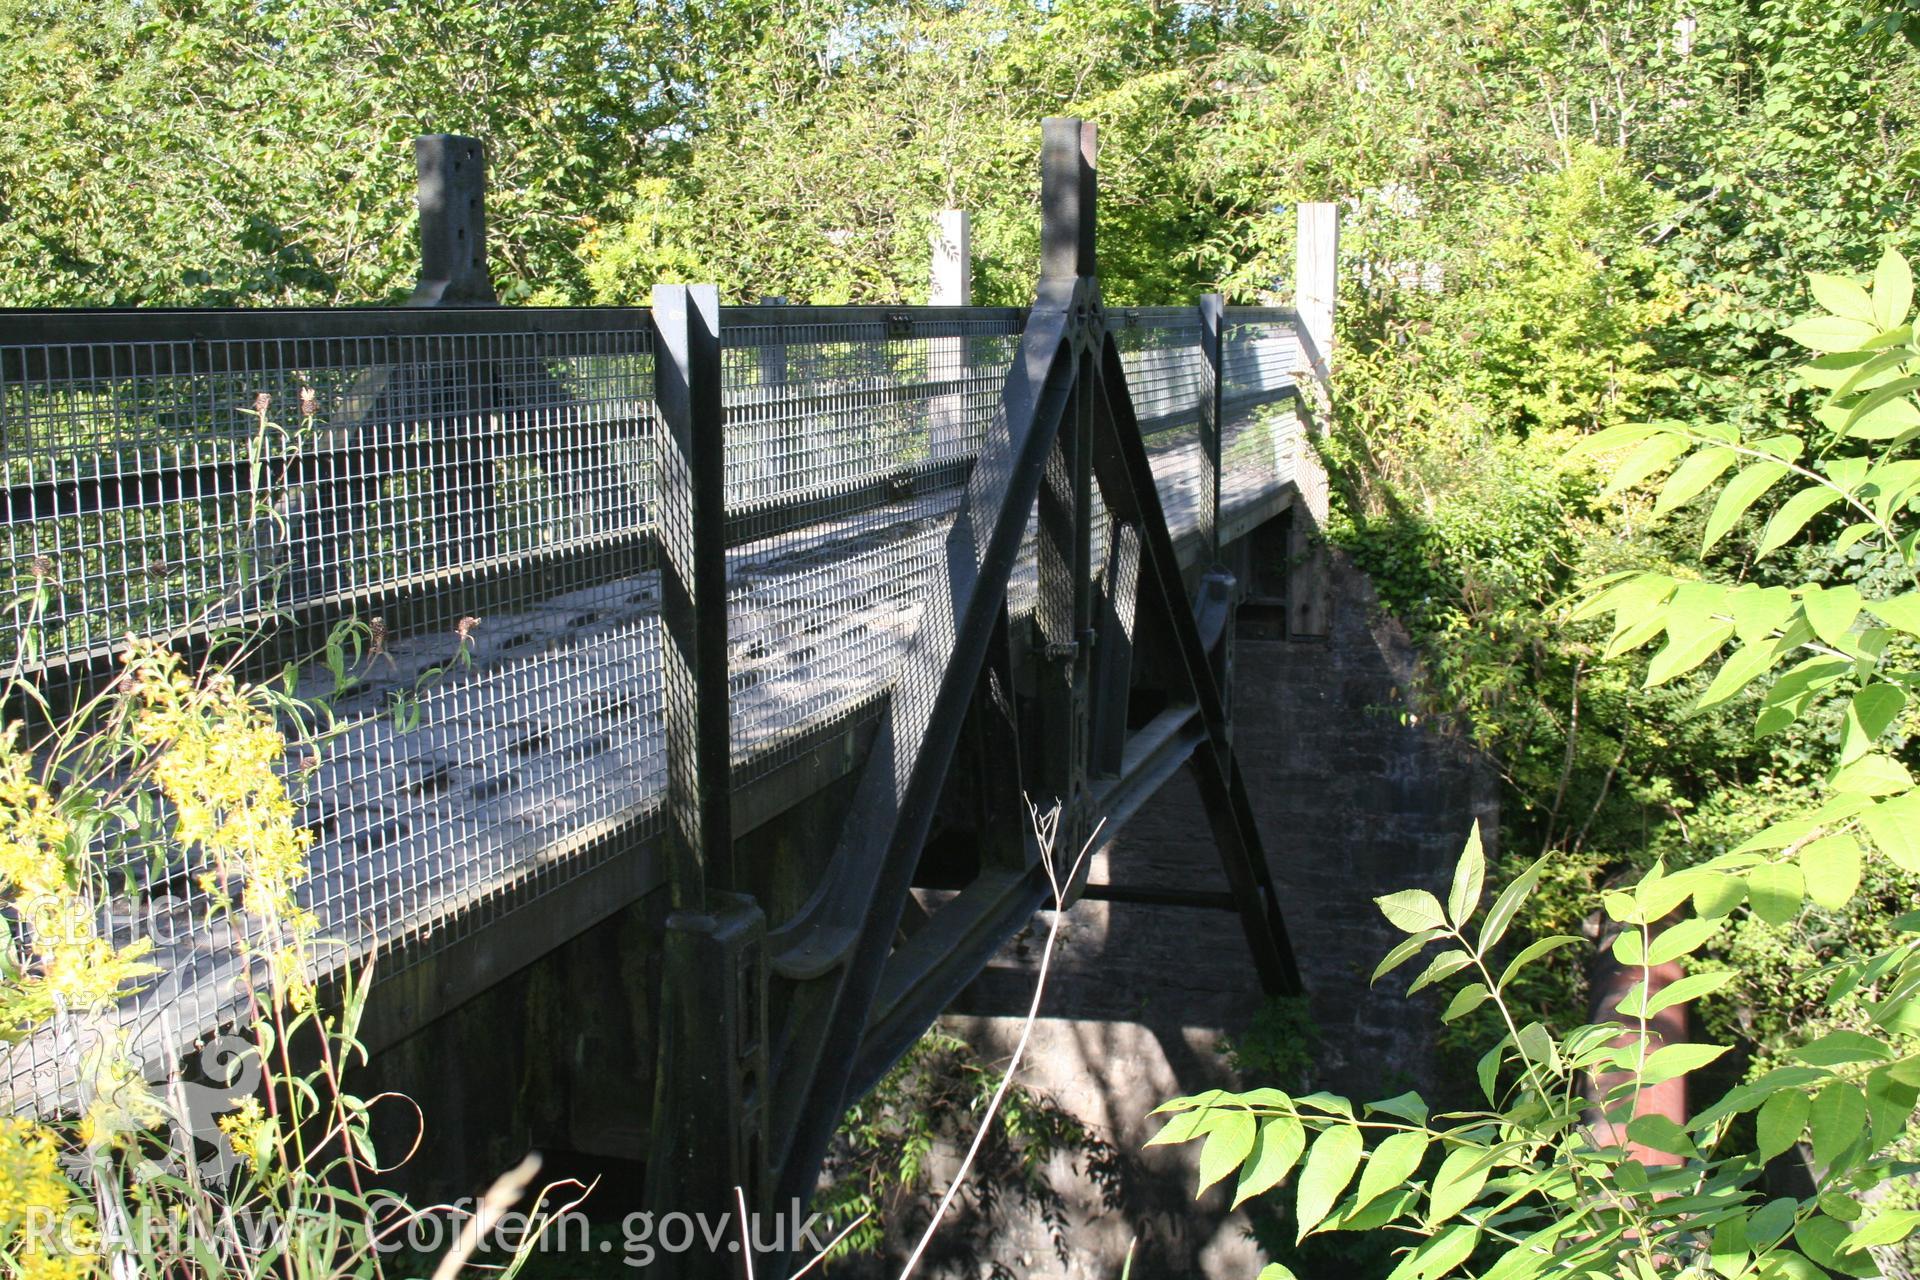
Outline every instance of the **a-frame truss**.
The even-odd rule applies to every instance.
[[[734,1185],[765,1207],[808,1199],[845,1105],[879,1078],[1049,895],[1026,804],[1061,805],[1058,846],[1070,854],[1104,821],[1103,839],[1183,764],[1193,771],[1260,980],[1269,993],[1297,993],[1300,985],[1263,849],[1233,750],[1221,681],[1233,579],[1215,567],[1188,591],[1101,300],[1095,257],[1095,129],[1075,119],[1048,119],[1043,136],[1043,272],[1005,390],[944,547],[945,593],[935,592],[903,659],[826,875],[792,918],[764,925],[750,902],[715,901],[670,923],[650,1196],[655,1208],[731,1205]],[[977,857],[962,891],[928,915],[911,894],[935,820],[964,828]],[[1009,618],[1008,588],[1024,536],[1037,511],[1038,597],[1031,624]],[[1212,510],[1201,517],[1209,539],[1217,528],[1219,422],[1202,423]]]

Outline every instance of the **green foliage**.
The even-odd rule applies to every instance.
[[[409,137],[433,129],[480,133],[491,149],[494,271],[509,299],[640,301],[657,279],[716,279],[731,297],[914,302],[924,295],[931,211],[954,203],[974,210],[978,299],[1023,302],[1036,248],[1034,148],[1040,115],[1081,111],[1103,125],[1102,258],[1110,301],[1172,302],[1216,284],[1241,301],[1284,295],[1298,200],[1343,202],[1343,291],[1334,416],[1323,448],[1337,484],[1333,532],[1424,647],[1426,685],[1409,713],[1462,730],[1487,749],[1506,781],[1503,879],[1555,851],[1512,926],[1515,942],[1578,933],[1597,890],[1656,866],[1691,869],[1807,808],[1847,750],[1911,766],[1908,637],[1865,605],[1899,598],[1910,555],[1876,532],[1848,538],[1847,476],[1823,486],[1751,453],[1819,391],[1781,378],[1795,345],[1778,332],[1806,305],[1805,273],[1866,276],[1884,248],[1913,249],[1915,64],[1908,7],[1886,2],[1861,13],[1804,0],[1572,5],[1562,0],[1464,0],[1187,7],[1123,0],[759,4],[509,6],[478,0],[418,8],[0,0],[0,221],[0,301],[11,305],[361,301],[402,297],[414,275]],[[1787,884],[1765,886],[1713,945],[1739,977],[1699,1001],[1702,1023],[1763,1065],[1855,1007],[1830,1008],[1816,970],[1840,939],[1878,950],[1897,944],[1887,915],[1913,888],[1899,862],[1872,855],[1850,903],[1788,911]],[[1889,632],[1876,669],[1800,673],[1807,698],[1766,674],[1744,684],[1706,653],[1734,598],[1779,587],[1809,628],[1862,600],[1850,638]],[[1579,582],[1648,569],[1666,577],[1691,650],[1655,640],[1615,659],[1594,620],[1557,626],[1559,601]],[[1561,1015],[1586,997],[1571,948],[1529,963],[1504,993],[1527,1020]],[[1600,474],[1554,466],[1569,437],[1647,418],[1670,423]],[[1810,435],[1796,464],[1817,473],[1860,447]],[[1490,1001],[1450,1023],[1449,1043],[1464,1049],[1496,1015]],[[1876,849],[1868,809],[1835,833]],[[1824,875],[1849,866],[1844,845],[1813,855]]]
[[[1881,249],[1911,237],[1913,60],[1903,49],[1856,41],[1857,16],[1794,0],[1755,4],[1611,6],[1435,4],[1345,16],[1316,11],[1281,37],[1303,60],[1273,55],[1220,112],[1204,164],[1215,189],[1246,193],[1235,252],[1253,281],[1280,275],[1290,241],[1268,210],[1285,199],[1332,193],[1343,197],[1343,294],[1333,419],[1322,451],[1336,484],[1332,540],[1351,555],[1422,647],[1422,686],[1408,714],[1465,732],[1502,774],[1506,875],[1547,849],[1561,853],[1517,926],[1535,937],[1578,931],[1601,884],[1707,858],[1803,803],[1827,772],[1828,739],[1841,733],[1845,707],[1817,702],[1786,729],[1757,741],[1747,731],[1762,695],[1754,688],[1700,712],[1706,669],[1648,687],[1640,655],[1609,663],[1593,624],[1559,625],[1562,598],[1579,582],[1634,568],[1763,585],[1802,582],[1880,591],[1894,568],[1877,540],[1832,552],[1803,536],[1756,560],[1757,541],[1722,537],[1704,566],[1695,559],[1713,504],[1670,500],[1727,481],[1737,470],[1714,455],[1661,446],[1690,470],[1665,502],[1642,496],[1619,460],[1605,474],[1558,469],[1568,436],[1648,418],[1734,426],[1759,439],[1806,398],[1788,379],[1780,330],[1806,303],[1806,272],[1867,272]],[[1699,1006],[1705,1023],[1763,1061],[1819,1004],[1779,970],[1835,931],[1875,936],[1873,916],[1857,903],[1820,922],[1754,923],[1740,934],[1756,967]],[[1572,952],[1530,966],[1513,998],[1534,1017],[1584,1004],[1586,976]],[[1291,111],[1318,79],[1396,90],[1335,95],[1323,113]],[[1450,1026],[1442,1042],[1464,1051],[1486,1010]],[[1816,531],[1834,520],[1838,498],[1809,524]],[[1425,39],[1389,38],[1421,25]]]
[[[812,1206],[834,1224],[849,1223],[867,1215],[835,1252],[872,1254],[882,1251],[892,1230],[907,1228],[917,1233],[927,1212],[925,1197],[934,1190],[934,1160],[941,1145],[954,1145],[980,1121],[999,1082],[999,1073],[980,1060],[963,1040],[937,1029],[927,1032],[843,1119],[825,1170],[827,1184]],[[1105,1147],[1056,1103],[1017,1085],[1009,1089],[993,1119],[1000,1131],[983,1147],[971,1182],[976,1213],[943,1226],[944,1244],[956,1248],[970,1231],[990,1238],[1001,1200],[1009,1199],[1038,1210],[1060,1241],[1065,1241],[1063,1207],[1049,1180],[1049,1164],[1057,1154],[1097,1157]]]
[[[763,26],[751,55],[731,67],[729,92],[712,103],[684,165],[634,183],[619,221],[592,236],[585,250],[596,299],[618,302],[642,301],[656,279],[715,279],[731,297],[779,296],[820,303],[925,301],[934,213],[954,206],[972,211],[976,302],[1026,303],[1038,257],[1038,142],[1042,117],[1079,112],[1102,123],[1102,256],[1109,300],[1156,302],[1195,295],[1200,282],[1181,249],[1208,220],[1168,139],[1180,136],[1190,52],[1208,37],[1175,10],[1136,0],[1093,0],[1066,6],[987,0],[962,6],[911,0],[877,14],[864,4],[787,10]]]
[[[1320,1034],[1305,997],[1273,997],[1268,999],[1244,1031],[1223,1039],[1219,1047],[1234,1071],[1241,1077],[1289,1082],[1306,1077],[1316,1060]]]
[[[1790,326],[1784,335],[1814,353],[1797,376],[1823,394],[1800,433],[1661,422],[1615,426],[1584,439],[1568,460],[1606,458],[1611,490],[1658,483],[1662,510],[1709,504],[1701,555],[1738,529],[1758,560],[1808,535],[1834,550],[1873,545],[1881,558],[1851,582],[1727,583],[1695,573],[1625,569],[1592,583],[1570,618],[1612,617],[1602,662],[1656,646],[1639,679],[1654,689],[1703,671],[1691,690],[1695,712],[1723,706],[1757,683],[1753,736],[1783,734],[1820,707],[1841,709],[1807,801],[1718,853],[1677,868],[1657,862],[1631,886],[1603,889],[1598,904],[1619,926],[1612,958],[1639,978],[1600,1022],[1529,1016],[1513,992],[1529,968],[1584,938],[1546,935],[1515,949],[1501,945],[1555,856],[1534,861],[1481,910],[1487,870],[1477,829],[1462,855],[1446,900],[1416,888],[1377,899],[1385,918],[1408,936],[1377,967],[1375,979],[1440,947],[1408,989],[1451,985],[1444,1022],[1490,1008],[1498,1018],[1474,1068],[1481,1099],[1438,1114],[1412,1094],[1362,1107],[1327,1093],[1297,1098],[1274,1088],[1175,1099],[1156,1142],[1202,1141],[1202,1183],[1237,1174],[1236,1200],[1268,1193],[1295,1168],[1295,1232],[1401,1230],[1413,1239],[1391,1276],[1437,1278],[1463,1268],[1502,1280],[1549,1274],[1761,1276],[1880,1275],[1874,1250],[1898,1249],[1920,1229],[1920,1216],[1886,1195],[1916,1174],[1911,1123],[1920,1094],[1920,804],[1911,762],[1909,690],[1920,686],[1920,464],[1909,456],[1920,433],[1912,277],[1904,257],[1887,252],[1867,282],[1816,274],[1811,285],[1824,313]],[[1785,928],[1819,916],[1875,920],[1873,932],[1843,931],[1816,954],[1786,957],[1785,984],[1801,1007],[1781,1026],[1774,1050],[1717,1099],[1678,1120],[1641,1103],[1646,1089],[1688,1076],[1701,1087],[1731,1043],[1665,1043],[1649,1024],[1660,1012],[1713,997],[1742,976],[1711,957],[1723,934]],[[1813,1187],[1789,1194],[1762,1182],[1770,1160],[1804,1145]],[[1692,972],[1656,983],[1656,968],[1680,961]]]
[[[585,289],[575,249],[606,204],[611,174],[628,171],[665,146],[662,133],[720,68],[746,22],[727,5],[645,8],[646,18],[585,0],[531,6],[468,0],[417,8],[337,0],[319,5],[198,0],[92,3],[75,0],[0,0],[0,111],[11,123],[0,143],[0,302],[10,306],[355,302],[403,298],[416,274],[411,137],[436,131],[479,134],[490,146],[489,218],[495,277],[505,297],[579,298]]]
[[[1900,1154],[1920,1088],[1920,914],[1908,913],[1893,947],[1836,961],[1820,971],[1831,1007],[1869,987],[1868,1018],[1795,1047],[1789,1063],[1746,1080],[1681,1124],[1639,1105],[1645,1089],[1702,1071],[1728,1050],[1723,1044],[1661,1043],[1647,1019],[1726,982],[1727,973],[1704,973],[1656,988],[1654,966],[1695,954],[1720,927],[1714,912],[1744,896],[1757,914],[1793,860],[1731,855],[1718,863],[1670,874],[1657,869],[1633,888],[1604,895],[1607,913],[1624,925],[1614,956],[1643,974],[1608,1021],[1568,1026],[1519,1019],[1506,994],[1528,966],[1578,938],[1537,940],[1501,964],[1495,954],[1516,912],[1537,883],[1539,863],[1506,886],[1483,912],[1478,890],[1486,871],[1477,831],[1460,859],[1447,904],[1418,889],[1378,899],[1388,920],[1410,936],[1376,970],[1376,978],[1440,945],[1414,987],[1464,978],[1444,1015],[1449,1021],[1485,1002],[1499,1013],[1502,1029],[1476,1067],[1483,1105],[1436,1113],[1413,1093],[1360,1106],[1327,1092],[1298,1097],[1273,1088],[1172,1099],[1157,1110],[1171,1115],[1152,1143],[1201,1142],[1201,1185],[1235,1175],[1235,1202],[1268,1193],[1292,1174],[1296,1239],[1327,1231],[1404,1232],[1410,1239],[1391,1276],[1440,1278],[1462,1268],[1503,1280],[1567,1273],[1619,1277],[1714,1273],[1724,1278],[1880,1274],[1870,1250],[1899,1245],[1920,1228],[1920,1214],[1861,1201],[1920,1169]],[[1812,1195],[1769,1197],[1760,1184],[1767,1160],[1805,1140],[1818,1172]],[[1846,885],[1828,868],[1806,882],[1832,903]],[[1740,882],[1741,894],[1713,894],[1721,881]]]
[[[1914,284],[1904,258],[1890,251],[1880,261],[1870,290],[1842,277],[1815,275],[1812,286],[1826,313],[1786,328],[1785,336],[1817,353],[1797,371],[1803,384],[1826,391],[1810,430],[1743,434],[1731,425],[1692,426],[1671,422],[1623,425],[1587,438],[1579,456],[1621,452],[1613,483],[1619,487],[1663,476],[1661,506],[1676,507],[1701,495],[1702,457],[1731,477],[1716,489],[1700,544],[1703,556],[1738,526],[1757,528],[1756,560],[1814,532],[1837,553],[1866,544],[1890,572],[1861,574],[1852,581],[1786,584],[1730,583],[1662,572],[1623,572],[1581,603],[1572,619],[1612,615],[1614,624],[1603,654],[1613,656],[1659,643],[1643,677],[1648,688],[1668,683],[1727,653],[1693,703],[1696,712],[1719,707],[1769,675],[1754,729],[1760,738],[1786,730],[1816,706],[1845,699],[1836,757],[1825,781],[1849,812],[1806,827],[1811,834],[1830,826],[1870,839],[1903,870],[1920,872],[1904,809],[1913,781],[1899,755],[1906,742],[1907,690],[1920,681],[1914,666],[1920,623],[1920,573],[1909,509],[1920,494],[1920,463],[1908,455],[1920,432],[1920,411],[1911,398],[1920,361],[1909,319]],[[1762,522],[1755,508],[1776,489],[1785,493]],[[1816,841],[1826,865],[1858,866]]]
[[[1655,389],[1669,385],[1671,379],[1656,367],[1649,336],[1680,305],[1675,284],[1646,235],[1646,228],[1660,225],[1673,215],[1673,201],[1635,173],[1631,159],[1618,149],[1582,141],[1554,168],[1515,189],[1517,207],[1494,223],[1491,239],[1460,267],[1468,278],[1438,322],[1472,335],[1472,342],[1449,346],[1447,375],[1494,420],[1525,431],[1594,428],[1642,410]]]

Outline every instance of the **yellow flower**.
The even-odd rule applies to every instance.
[[[61,1008],[80,1012],[116,1000],[130,982],[157,970],[140,960],[151,947],[145,940],[117,949],[98,935],[94,908],[76,881],[68,850],[75,833],[50,792],[32,773],[30,757],[19,749],[15,732],[0,733],[0,887],[26,933],[7,938],[9,979],[0,985],[0,1040],[9,1039]],[[30,937],[32,955],[21,954]]]
[[[10,730],[0,737],[0,885],[12,890],[14,901],[25,903],[70,896],[72,888],[65,848],[73,832],[48,790],[31,774],[31,759],[18,748],[16,731]]]
[[[228,1137],[235,1152],[248,1160],[256,1172],[263,1172],[268,1168],[279,1140],[278,1128],[274,1118],[266,1114],[256,1098],[248,1097],[242,1101],[238,1109],[217,1119],[218,1128]]]
[[[76,1134],[79,1143],[91,1150],[126,1146],[142,1134],[158,1128],[165,1118],[165,1111],[142,1075],[133,1067],[124,1031],[109,1024],[92,1027],[91,1045],[80,1056],[78,1071],[84,1105]]]
[[[300,933],[308,923],[295,900],[294,888],[305,875],[312,834],[301,825],[279,769],[287,745],[258,689],[240,685],[224,674],[214,674],[198,685],[181,670],[178,657],[156,649],[136,654],[131,666],[135,712],[132,728],[135,739],[154,753],[154,782],[174,808],[174,837],[184,846],[201,848],[216,868],[203,881],[217,902],[226,902],[227,877],[237,876],[244,883],[248,910],[267,921],[288,924]]]
[[[140,978],[159,971],[156,966],[141,961],[151,949],[151,939],[141,939],[119,948],[97,935],[65,939],[44,950],[40,978],[48,998],[61,1008],[73,1011],[95,1010],[118,1000]]]
[[[29,1119],[0,1117],[0,1252],[13,1264],[9,1272],[23,1280],[80,1280],[97,1272],[96,1232],[84,1206],[76,1204],[73,1185],[60,1173],[58,1140],[52,1130]]]

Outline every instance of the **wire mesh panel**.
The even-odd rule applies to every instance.
[[[312,661],[289,687],[335,728],[319,747],[294,747],[278,766],[313,841],[297,896],[338,958],[383,946],[388,973],[584,871],[610,848],[594,836],[652,826],[662,778],[657,560],[651,533],[654,419],[651,333],[644,313],[578,313],[253,315],[225,323],[236,337],[186,338],[191,322],[161,314],[71,322],[81,341],[36,343],[26,325],[0,320],[0,453],[7,480],[8,657],[47,695],[76,695],[111,673],[111,655],[131,634],[169,641],[196,658],[222,630],[241,624],[265,641],[243,676],[263,677],[333,636],[332,661]],[[151,937],[160,975],[116,1016],[157,1056],[227,1016],[247,950],[233,931],[260,928],[250,912],[219,921],[192,851],[115,867],[125,891],[99,909],[120,938]],[[0,1070],[17,1105],[56,1102],[65,1053],[44,1034],[13,1046]]]
[[[942,547],[971,466],[996,410],[1022,327],[1021,313],[1009,309],[941,308],[893,314],[865,308],[728,308],[722,330],[726,425],[731,720],[737,781],[746,782],[780,765],[814,730],[868,707],[889,686],[891,664],[918,623],[929,592],[938,589]]]
[[[1304,446],[1304,423],[1299,413],[1298,387],[1308,371],[1297,315],[1287,308],[1226,308],[1222,338],[1222,454],[1221,507],[1223,514],[1266,496],[1293,479],[1299,449]]]
[[[57,706],[105,686],[132,635],[167,642],[196,660],[239,629],[263,641],[243,676],[260,681],[319,651],[285,686],[334,726],[324,745],[277,762],[314,842],[296,896],[345,955],[386,948],[388,973],[496,920],[612,856],[616,830],[642,838],[657,829],[665,777],[653,331],[646,311],[480,311],[0,314],[0,455],[8,504],[1,576],[14,610],[0,656]],[[822,731],[876,706],[915,628],[944,600],[943,545],[1000,402],[1025,319],[1017,309],[725,308],[722,319],[730,718],[736,784],[768,774]],[[161,975],[115,1014],[156,1060],[230,1014],[256,921],[245,912],[217,920],[202,866],[177,850],[124,858],[113,901],[95,904],[117,938],[151,937]],[[1208,379],[1197,310],[1159,307],[1115,313],[1126,379],[1174,533],[1197,527],[1207,500],[1198,429]],[[1299,346],[1291,313],[1234,309],[1224,332],[1226,504],[1277,489],[1292,473]],[[0,1069],[15,1106],[51,1104],[71,1085],[70,1047],[38,1034],[6,1050]],[[1031,527],[1009,590],[1015,612],[1032,610],[1037,576]],[[1107,532],[1096,508],[1094,565]]]
[[[1114,313],[1112,323],[1132,402],[1149,454],[1170,532],[1176,537],[1199,526],[1210,500],[1199,434],[1202,404],[1209,391],[1200,313],[1196,307],[1132,309]]]

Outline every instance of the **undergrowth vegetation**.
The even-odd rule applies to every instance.
[[[1071,1239],[1063,1196],[1056,1186],[1056,1157],[1092,1170],[1113,1162],[1119,1154],[1048,1097],[1019,1086],[1010,1089],[996,1111],[988,1110],[1004,1064],[986,1061],[962,1039],[937,1028],[924,1036],[869,1094],[849,1108],[826,1167],[827,1186],[813,1206],[832,1222],[860,1222],[840,1246],[848,1252],[877,1254],[924,1229],[928,1195],[947,1175],[944,1159],[983,1123],[995,1130],[969,1181],[971,1205],[944,1224],[938,1237],[938,1256],[947,1263],[969,1258],[977,1268],[1012,1214],[1031,1214],[1045,1224],[1058,1251],[1071,1253]]]
[[[1909,690],[1920,687],[1920,529],[1913,517],[1920,490],[1912,272],[1903,256],[1887,251],[1866,286],[1835,274],[1811,277],[1821,312],[1782,331],[1810,355],[1794,376],[1819,394],[1806,415],[1754,427],[1666,420],[1615,425],[1580,439],[1569,460],[1606,459],[1603,496],[1654,488],[1656,514],[1701,502],[1700,558],[1732,535],[1750,543],[1753,566],[1810,532],[1834,552],[1870,547],[1861,572],[1837,584],[1779,574],[1733,581],[1694,563],[1620,570],[1585,582],[1563,626],[1608,617],[1602,664],[1652,649],[1639,668],[1648,689],[1692,676],[1690,713],[1738,704],[1758,742],[1790,731],[1818,709],[1839,720],[1838,733],[1813,743],[1801,794],[1740,840],[1653,862],[1629,883],[1585,895],[1615,924],[1611,959],[1636,979],[1584,1021],[1566,1009],[1530,1009],[1519,979],[1550,956],[1589,949],[1579,931],[1501,945],[1559,851],[1549,848],[1486,902],[1487,868],[1477,828],[1459,861],[1445,903],[1423,888],[1379,897],[1380,910],[1406,936],[1375,968],[1375,981],[1440,945],[1408,990],[1450,989],[1442,1020],[1468,1027],[1478,1097],[1441,1111],[1413,1092],[1360,1107],[1343,1097],[1270,1088],[1178,1098],[1156,1143],[1202,1139],[1200,1186],[1237,1172],[1236,1202],[1266,1193],[1293,1172],[1295,1242],[1318,1231],[1403,1232],[1412,1239],[1390,1276],[1428,1280],[1462,1270],[1503,1280],[1545,1275],[1774,1277],[1873,1276],[1909,1269],[1907,1242],[1920,1231],[1913,1119],[1920,1086],[1920,789],[1911,770]],[[1769,980],[1771,1026],[1688,1040],[1686,1006]],[[1776,964],[1754,963],[1756,936],[1782,952]],[[1772,495],[1763,524],[1748,519]]]

